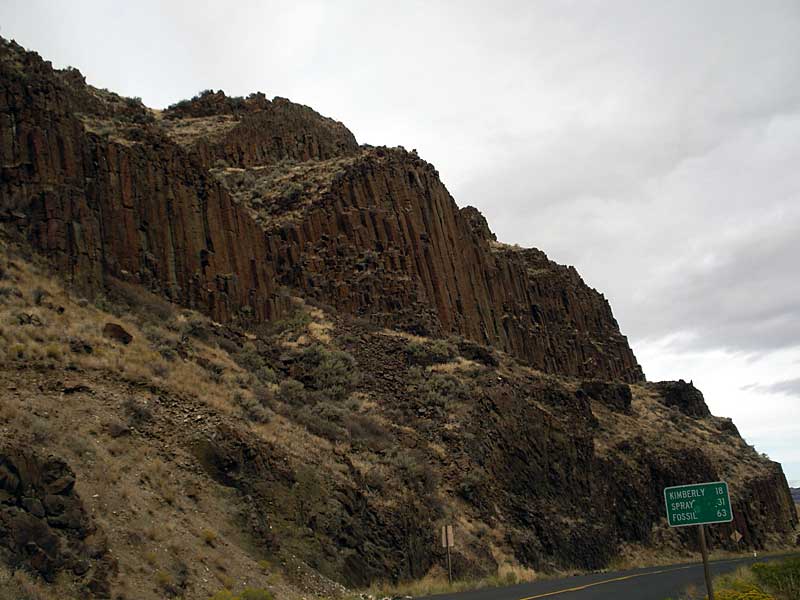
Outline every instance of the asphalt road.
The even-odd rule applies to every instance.
[[[499,588],[489,588],[452,594],[444,594],[428,597],[437,600],[536,600],[540,599],[565,600],[663,600],[667,598],[678,599],[688,586],[693,585],[700,591],[705,591],[702,563],[636,569],[628,571],[600,573],[522,584]],[[766,562],[782,558],[781,556],[759,558],[746,558],[711,562],[713,576],[734,571],[740,567],[758,562]]]

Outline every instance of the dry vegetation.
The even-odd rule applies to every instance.
[[[331,490],[345,489],[357,472],[375,509],[389,510],[408,501],[398,490],[431,499],[433,510],[456,517],[463,554],[478,543],[488,547],[499,570],[488,577],[464,577],[455,589],[528,581],[543,575],[517,563],[501,522],[487,528],[470,500],[482,479],[448,471],[449,453],[433,431],[457,433],[473,404],[474,391],[483,379],[513,378],[554,383],[556,379],[520,365],[502,354],[470,354],[463,339],[434,340],[393,331],[347,326],[324,310],[293,297],[293,310],[283,319],[249,332],[224,327],[194,312],[178,308],[132,284],[110,281],[107,296],[88,301],[63,287],[17,247],[0,240],[0,436],[24,436],[31,447],[63,457],[78,474],[78,493],[108,538],[110,549],[120,565],[114,593],[120,598],[258,598],[259,589],[288,599],[310,591],[303,587],[311,577],[284,579],[288,562],[317,555],[319,541],[306,524],[323,515]],[[212,436],[223,423],[247,428],[248,433],[278,449],[295,471],[295,486],[280,497],[271,527],[283,541],[280,554],[268,554],[248,532],[244,503],[235,490],[212,481],[200,467],[191,450],[194,439]],[[632,415],[618,414],[595,402],[592,407],[600,425],[594,438],[600,456],[635,434],[649,440],[706,445],[727,432],[725,420],[711,418],[695,421],[660,404],[647,386],[635,386]],[[405,366],[397,395],[387,402],[373,373],[360,367],[353,355],[366,341],[400,349],[398,358]],[[661,528],[653,534],[658,551],[629,545],[622,548],[618,567],[688,558],[671,529]],[[373,586],[372,592],[430,593],[446,589],[444,573],[437,564],[420,581],[397,588],[396,582]],[[757,473],[760,456],[732,436],[744,461],[733,470],[717,455],[721,472],[737,481]],[[42,584],[29,576],[0,574],[20,598],[38,599]],[[103,334],[106,323],[117,323],[133,337],[128,345]],[[343,591],[316,574],[322,583],[310,592],[338,595]],[[69,598],[70,582],[66,579],[55,584]],[[574,391],[579,382],[558,379],[559,385]],[[547,415],[554,407],[538,406]]]
[[[231,168],[224,165],[219,165],[211,171],[223,184],[237,202],[248,207],[256,220],[264,227],[271,227],[294,221],[306,211],[329,187],[335,176],[357,161],[356,157],[343,157],[323,161],[295,162],[287,159],[272,165],[249,168]]]
[[[178,119],[162,119],[161,124],[166,128],[167,136],[180,145],[185,147],[190,146],[200,140],[211,142],[217,141],[234,128],[240,120],[233,115],[224,114],[205,117],[185,117]]]
[[[600,422],[601,428],[595,440],[596,451],[602,455],[610,453],[622,443],[638,437],[655,448],[660,446],[702,448],[722,477],[728,480],[742,482],[761,474],[763,466],[762,457],[754,448],[732,432],[730,419],[711,416],[700,419],[690,417],[674,407],[668,407],[658,401],[658,393],[649,385],[633,385],[632,413],[628,415],[613,411],[597,401],[592,403],[592,410]],[[737,460],[729,460],[732,452],[736,452]]]

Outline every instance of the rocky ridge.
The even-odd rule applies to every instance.
[[[210,92],[156,114],[134,101],[89,87],[77,71],[56,72],[36,55],[4,41],[0,98],[2,117],[0,211],[76,285],[97,294],[109,275],[141,284],[185,306],[199,308],[221,322],[257,322],[277,318],[284,312],[277,286],[295,287],[340,310],[424,335],[459,335],[498,347],[548,372],[636,381],[644,377],[603,296],[585,285],[575,270],[551,263],[542,252],[500,246],[472,210],[460,211],[432,166],[402,149],[360,148],[345,127],[302,106],[257,94],[245,100]],[[268,185],[231,189],[230,169],[245,169],[241,179],[273,179]]]
[[[713,528],[712,545],[735,551],[729,537],[735,527],[745,548],[774,548],[794,540],[797,518],[782,469],[746,444],[731,421],[711,415],[699,390],[683,381],[648,384],[603,295],[586,285],[574,268],[555,264],[541,251],[500,244],[476,208],[458,208],[432,165],[402,149],[360,146],[343,125],[287,100],[206,92],[160,112],[86,84],[76,70],[59,71],[12,42],[2,42],[0,57],[0,428],[9,445],[0,446],[0,561],[50,580],[56,573],[90,597],[137,592],[136,598],[205,597],[216,589],[253,583],[283,592],[343,593],[331,580],[355,587],[436,577],[443,557],[435,536],[441,522],[455,522],[460,536],[453,563],[457,578],[488,578],[508,566],[530,572],[597,568],[649,549],[672,556],[697,545],[691,531],[667,529],[661,509],[663,486],[691,480],[727,479],[734,492],[734,524]],[[26,488],[15,482],[27,463],[54,465],[76,482],[56,493],[31,475]],[[43,497],[67,493],[72,526],[49,513]],[[19,537],[19,521],[37,528],[36,540]],[[275,565],[280,565],[289,586],[275,584]],[[19,448],[42,446],[32,459]],[[303,587],[318,580],[324,592]]]

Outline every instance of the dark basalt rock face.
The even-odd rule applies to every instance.
[[[497,244],[483,217],[473,207],[459,210],[432,166],[406,151],[358,147],[352,135],[343,125],[284,99],[267,100],[262,94],[235,100],[219,92],[205,94],[167,110],[158,117],[137,102],[86,86],[78,71],[56,71],[38,57],[7,41],[0,48],[0,214],[51,260],[68,280],[92,293],[101,291],[108,276],[139,283],[182,305],[200,309],[219,321],[266,321],[280,316],[286,308],[277,285],[288,285],[337,309],[411,331],[434,336],[455,334],[502,349],[549,373],[639,382],[644,376],[604,297],[586,285],[574,269],[553,263],[539,250],[522,250]],[[208,170],[218,163],[263,175],[265,165],[286,174],[295,191],[280,201],[259,202],[257,189],[226,187],[226,181]],[[297,161],[325,175],[325,183],[312,189],[292,177],[293,162]],[[258,209],[271,218],[258,218]]]
[[[97,529],[85,509],[81,499],[74,489],[75,481],[74,473],[64,461],[53,456],[43,457],[31,450],[5,446],[0,447],[0,556],[13,567],[25,567],[39,574],[47,581],[53,581],[60,571],[68,571],[84,582],[86,590],[92,597],[103,598],[109,597],[109,576],[114,570],[114,562],[108,555],[103,536]]]
[[[669,382],[661,382],[654,384],[655,388],[661,393],[663,403],[668,406],[673,406],[682,412],[693,417],[705,417],[711,414],[705,402],[702,392],[695,387],[692,382],[687,383],[683,380]]]
[[[577,395],[585,395],[592,399],[604,404],[613,410],[624,413],[629,413],[631,405],[632,397],[630,386],[625,384],[595,380],[593,381],[583,381]]]

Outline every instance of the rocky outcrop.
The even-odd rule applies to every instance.
[[[735,528],[743,537],[742,543],[749,547],[761,549],[768,545],[767,532],[776,531],[786,534],[793,532],[800,522],[785,476],[779,463],[771,462],[770,467],[766,473],[747,482],[743,489],[735,490],[732,507],[734,519],[733,523],[718,531],[721,545],[735,549],[737,545],[731,544],[728,537]],[[774,518],[780,514],[783,518]]]
[[[584,381],[577,393],[580,396],[584,395],[593,400],[600,402],[615,411],[625,413],[629,413],[631,408],[632,396],[630,386],[624,384],[594,380],[592,381]]]
[[[661,401],[667,406],[674,407],[686,414],[693,417],[705,417],[711,414],[705,401],[702,392],[695,387],[692,382],[688,383],[682,380],[667,382],[660,382],[653,385],[657,389],[661,396]]]
[[[523,250],[497,244],[483,217],[472,208],[459,210],[431,165],[402,150],[358,148],[352,134],[340,124],[284,99],[267,100],[262,94],[239,100],[210,92],[155,115],[137,102],[86,86],[79,73],[54,71],[47,63],[11,43],[3,42],[1,66],[0,211],[74,283],[90,291],[100,291],[108,275],[142,284],[177,303],[203,310],[219,321],[275,319],[285,307],[277,286],[286,285],[339,309],[395,327],[433,335],[457,335],[502,349],[544,371],[605,379],[640,380],[644,377],[603,296],[584,284],[575,269],[554,264],[539,250]],[[281,173],[288,186],[281,197],[263,198],[258,188],[227,186],[227,179],[209,171],[216,164],[225,173],[247,168],[261,178]],[[321,181],[309,188],[309,180],[292,176],[299,169],[305,177],[322,173]],[[290,161],[306,161],[302,169]]]
[[[164,112],[164,124],[170,136],[190,150],[191,154],[207,167],[213,166],[220,161],[231,166],[247,167],[262,166],[284,160],[299,161],[322,160],[358,153],[358,145],[354,136],[343,124],[322,116],[308,107],[293,103],[286,99],[277,97],[271,101],[258,92],[246,98],[229,98],[221,91],[214,93],[208,90],[192,100],[176,104]]]
[[[456,334],[506,351],[547,372],[636,381],[644,377],[603,296],[585,285],[574,268],[558,266],[537,250],[525,250],[496,244],[482,216],[473,209],[460,212],[433,167],[413,154],[400,149],[366,149],[356,160],[319,165],[317,169],[331,172],[313,200],[303,202],[302,193],[295,203],[285,206],[296,211],[292,219],[264,220],[269,240],[269,257],[282,283],[341,310],[419,334],[438,336]],[[255,200],[246,193],[238,193],[240,201],[254,206]],[[268,207],[286,200],[269,197]]]
[[[46,580],[52,582],[61,571],[68,571],[82,581],[91,597],[110,598],[108,577],[114,569],[114,561],[108,556],[102,534],[95,527],[74,487],[75,475],[63,460],[55,457],[43,457],[31,450],[6,446],[0,448],[0,554],[7,563],[15,567],[23,566],[39,574]]]
[[[70,81],[36,56],[4,41],[1,46],[0,115],[2,122],[0,137],[0,211],[6,221],[13,221],[68,279],[85,290],[99,292],[108,274],[140,283],[183,305],[196,307],[221,320],[231,320],[241,312],[253,318],[270,319],[280,310],[270,267],[256,258],[267,253],[263,232],[231,199],[195,160],[156,127],[145,107]]]

